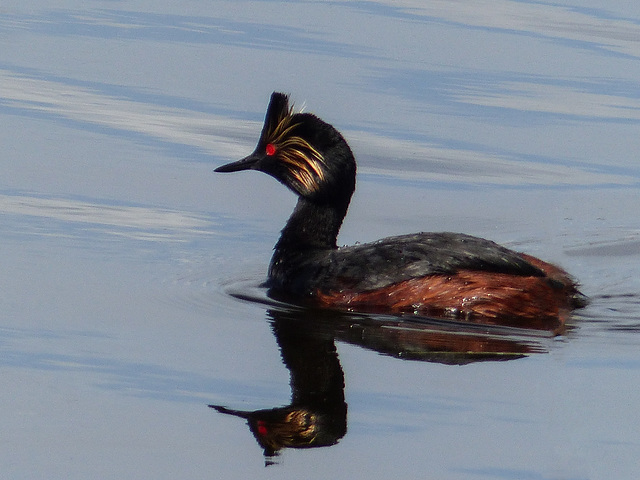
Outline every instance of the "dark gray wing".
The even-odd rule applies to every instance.
[[[488,240],[463,234],[445,233],[422,233],[391,237],[372,243],[344,247],[331,251],[301,253],[296,262],[298,266],[296,274],[288,277],[295,283],[306,288],[329,290],[353,289],[359,291],[372,290],[413,278],[417,278],[436,274],[452,274],[460,270],[470,270],[528,276],[545,276],[542,271],[525,260],[517,253]],[[295,291],[297,286],[290,283],[288,287]]]

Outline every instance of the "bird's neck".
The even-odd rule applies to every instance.
[[[330,249],[337,248],[336,240],[348,207],[348,200],[345,204],[317,203],[301,197],[294,210],[281,233],[280,239],[275,247],[276,253],[285,250]]]

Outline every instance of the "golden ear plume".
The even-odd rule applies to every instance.
[[[325,179],[325,161],[323,155],[305,139],[292,133],[301,123],[294,123],[294,115],[293,106],[286,109],[281,109],[275,118],[269,119],[264,142],[275,146],[278,158],[287,165],[292,176],[309,192],[314,192],[319,188],[319,184]]]

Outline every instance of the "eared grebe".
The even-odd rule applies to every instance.
[[[563,321],[570,310],[583,305],[584,299],[572,278],[560,268],[530,256],[507,249],[491,241],[459,233],[419,233],[386,238],[372,243],[337,248],[336,239],[355,188],[356,166],[354,156],[341,134],[333,127],[311,113],[294,113],[285,94],[273,92],[256,150],[246,158],[217,168],[216,173],[254,169],[271,175],[298,195],[299,200],[278,241],[269,267],[267,286],[274,292],[309,300],[316,305],[354,310],[396,313],[406,312],[452,316],[463,320],[486,319],[518,319]]]

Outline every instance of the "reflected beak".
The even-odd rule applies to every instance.
[[[252,169],[257,169],[259,163],[262,158],[261,156],[254,153],[238,161],[223,165],[215,169],[214,172],[221,172],[225,173],[229,172],[233,172]]]

